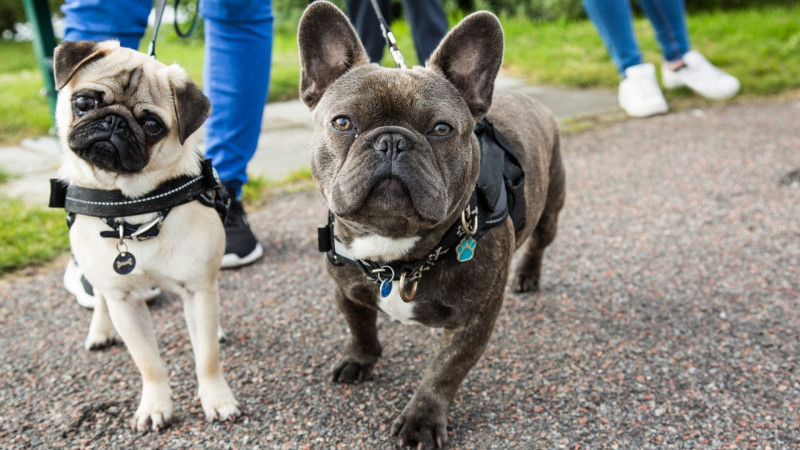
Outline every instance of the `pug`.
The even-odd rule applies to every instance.
[[[223,222],[225,207],[224,189],[198,148],[198,129],[209,115],[210,102],[180,66],[164,64],[144,54],[119,46],[118,41],[92,42],[80,41],[61,43],[54,52],[55,81],[59,90],[56,117],[60,145],[64,150],[58,180],[52,181],[51,205],[65,208],[68,213],[69,235],[74,258],[94,290],[97,300],[86,341],[87,349],[102,348],[121,336],[140,372],[143,384],[141,400],[132,422],[139,431],[164,428],[174,413],[166,365],[161,359],[149,310],[145,303],[155,285],[180,295],[194,353],[200,400],[207,419],[225,420],[240,414],[239,406],[221,370],[218,331],[220,309],[217,277],[225,245]]]
[[[297,31],[301,66],[301,98],[312,111],[311,172],[330,211],[328,225],[320,230],[320,250],[328,252],[327,271],[335,282],[334,299],[350,330],[349,339],[331,374],[334,382],[352,383],[371,379],[382,352],[375,321],[380,310],[398,320],[442,329],[440,347],[424,372],[418,389],[394,422],[390,432],[398,444],[427,448],[442,447],[447,439],[447,412],[462,382],[487,347],[502,304],[514,251],[525,243],[511,282],[516,291],[538,290],[543,253],[556,235],[558,216],[565,200],[565,174],[559,147],[559,133],[556,120],[544,106],[519,93],[494,93],[494,82],[502,61],[504,39],[500,21],[490,12],[471,13],[447,34],[424,67],[386,68],[371,63],[347,17],[329,2],[314,2],[304,12]]]

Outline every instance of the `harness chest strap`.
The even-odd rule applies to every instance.
[[[119,225],[123,226],[125,238],[140,240],[155,237],[158,233],[160,226],[172,207],[197,200],[203,205],[215,208],[224,223],[230,200],[226,190],[219,180],[209,160],[204,160],[201,165],[202,171],[200,175],[185,175],[166,181],[150,192],[139,198],[131,198],[124,196],[118,189],[113,191],[87,188],[72,184],[68,185],[61,180],[51,179],[50,207],[65,209],[69,214],[67,222],[70,226],[75,214],[86,215],[101,218],[113,231],[101,232],[102,237],[118,238]],[[120,218],[125,217],[156,212],[158,216],[155,220],[144,224],[130,224]],[[148,229],[139,231],[143,226]]]

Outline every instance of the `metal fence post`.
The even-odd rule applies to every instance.
[[[46,95],[51,117],[51,132],[55,131],[55,110],[57,91],[56,93],[53,69],[53,53],[56,46],[56,42],[52,25],[50,9],[47,0],[23,0],[24,5],[27,17],[32,27],[34,35],[34,48],[43,78],[45,94]]]

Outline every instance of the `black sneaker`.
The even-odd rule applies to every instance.
[[[221,266],[224,269],[236,268],[244,265],[251,264],[263,256],[263,249],[250,228],[241,202],[233,198],[231,201],[225,224],[226,243],[226,247]]]

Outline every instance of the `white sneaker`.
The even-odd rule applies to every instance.
[[[682,58],[685,65],[681,68],[673,71],[668,68],[666,62],[662,66],[662,82],[666,88],[671,89],[685,86],[706,98],[718,100],[727,99],[736,95],[740,89],[740,83],[737,78],[719,69],[712,64],[699,52],[693,50],[685,54]]]
[[[83,307],[89,309],[95,309],[97,301],[93,291],[93,287],[83,275],[74,258],[71,256],[64,273],[63,282],[65,287],[68,292],[75,296],[77,303]],[[162,293],[158,287],[153,287],[143,293],[144,300],[149,303]]]
[[[645,117],[668,112],[668,106],[659,86],[653,64],[645,63],[630,67],[625,70],[625,78],[619,83],[618,100],[621,108],[629,115],[635,117]]]

